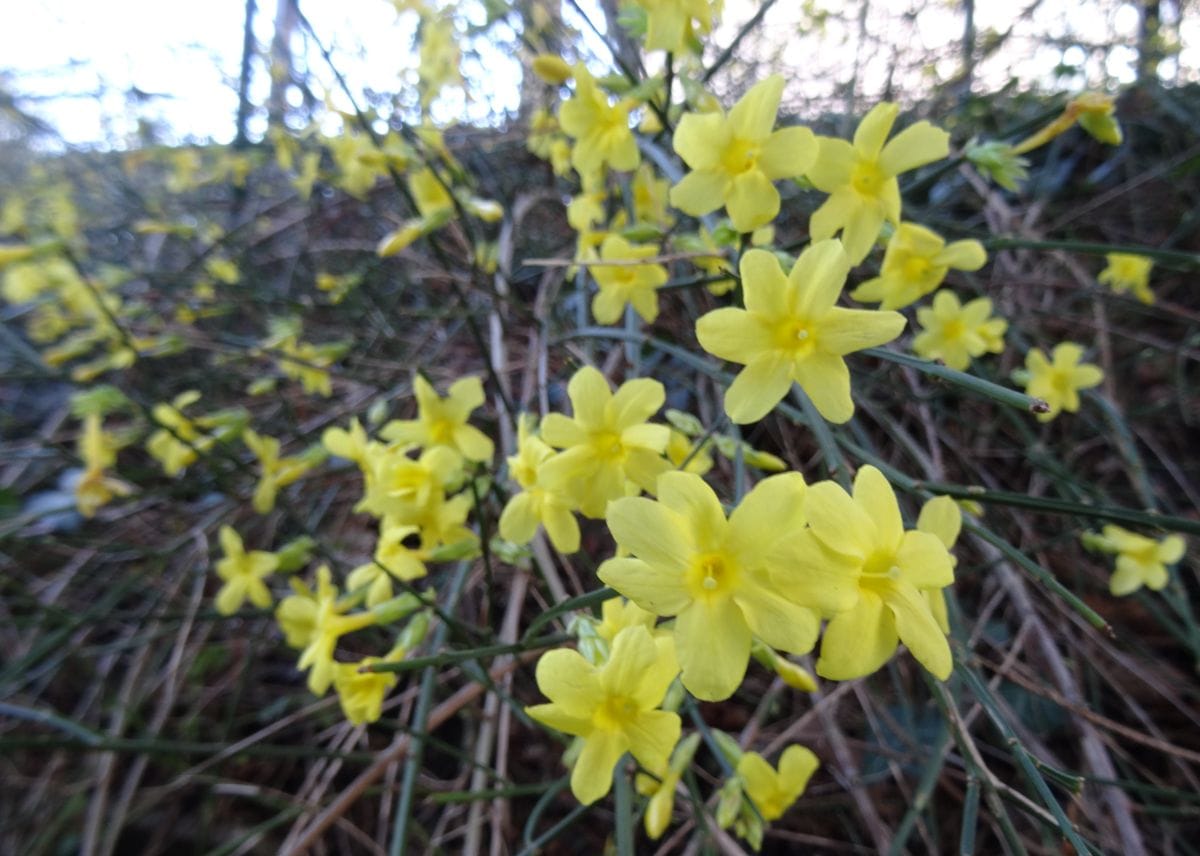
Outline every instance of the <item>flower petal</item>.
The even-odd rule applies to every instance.
[[[792,537],[778,542],[767,554],[767,563],[772,581],[791,600],[801,606],[830,615],[852,608],[859,596],[858,585],[862,561],[830,550],[807,529]]]
[[[569,713],[557,704],[542,704],[526,707],[525,711],[531,718],[549,727],[568,734],[579,736],[589,734],[593,728],[590,715],[586,716],[580,716]]]
[[[687,173],[681,181],[673,186],[668,193],[671,205],[692,216],[701,217],[715,210],[724,204],[730,185],[730,180],[727,174],[723,172],[700,170]]]
[[[819,147],[814,134],[808,127],[794,126],[778,130],[772,134],[760,151],[757,160],[759,167],[769,179],[775,180],[803,175],[815,162]]]
[[[779,540],[796,536],[804,526],[803,502],[807,486],[802,475],[797,472],[788,472],[769,477],[758,483],[742,500],[729,517],[730,538],[729,549],[736,554],[743,567],[758,568],[764,566],[767,553]]]
[[[741,276],[746,310],[771,317],[781,315],[786,311],[786,297],[788,286],[788,278],[784,273],[777,258],[766,250],[754,248],[749,250],[743,255],[739,265],[739,272]]]
[[[692,534],[692,539],[702,551],[714,549],[724,541],[724,535],[728,525],[723,508],[712,488],[698,475],[681,471],[669,471],[660,476],[657,485],[657,494],[660,502],[686,520]]]
[[[610,697],[629,697],[635,694],[639,684],[641,675],[655,664],[659,652],[649,632],[644,626],[636,625],[621,630],[614,638],[609,658],[598,673],[600,684],[605,694]]]
[[[921,509],[917,523],[917,529],[936,536],[948,550],[953,547],[960,533],[962,524],[962,513],[957,503],[948,496],[937,496],[926,502]]]
[[[679,739],[681,731],[681,720],[677,713],[658,710],[646,710],[625,724],[624,731],[629,744],[629,750],[643,767],[653,770],[662,770],[668,762],[670,754]]]
[[[832,481],[823,481],[809,486],[804,502],[804,512],[812,533],[826,546],[834,551],[863,562],[870,553],[876,540],[875,523],[841,486]]]
[[[588,736],[572,771],[571,780],[572,792],[582,805],[588,805],[605,796],[611,787],[615,767],[628,748],[628,741],[622,733],[597,729]]]
[[[853,416],[854,408],[851,392],[849,371],[842,357],[816,352],[795,366],[795,378],[823,418],[835,424],[843,424]]]
[[[892,341],[902,332],[907,322],[902,314],[892,311],[849,309],[834,306],[822,319],[819,333],[821,349],[839,356]]]
[[[753,358],[736,377],[725,393],[724,404],[725,412],[734,423],[743,424],[757,421],[765,416],[784,398],[792,384],[792,361],[783,353],[776,351],[764,351]]]
[[[868,675],[879,669],[894,653],[898,643],[898,637],[892,612],[886,609],[883,600],[873,592],[864,591],[854,607],[833,617],[826,628],[816,669],[819,675],[831,680],[848,680]]]
[[[874,466],[866,465],[859,470],[853,485],[853,499],[871,518],[875,525],[875,550],[883,549],[892,552],[897,550],[905,533],[898,503],[893,489],[883,474]]]
[[[680,671],[676,656],[673,635],[660,634],[652,639],[657,652],[656,658],[651,665],[638,676],[635,689],[629,697],[644,709],[654,708],[661,704],[671,683],[678,675]]]
[[[726,207],[733,225],[738,232],[747,233],[771,222],[780,211],[780,198],[778,192],[764,173],[756,169],[751,169],[735,177],[729,189],[726,199]]]
[[[732,695],[743,679],[748,663],[751,641],[751,633],[740,609],[730,597],[695,601],[677,616],[675,631],[676,650],[682,670],[682,684],[697,698],[707,701],[723,700]]]
[[[775,73],[757,83],[746,92],[730,111],[729,124],[735,138],[755,142],[767,139],[773,129],[784,84],[784,77]]]
[[[591,366],[584,366],[575,372],[568,384],[568,395],[572,403],[573,417],[580,425],[588,427],[598,426],[602,423],[605,406],[613,397],[608,382],[598,369]],[[547,424],[550,421],[548,417],[543,423],[543,436],[545,436]],[[548,438],[547,442],[555,443]]]
[[[734,598],[753,634],[773,648],[796,654],[802,654],[812,650],[816,643],[819,630],[819,618],[813,611],[798,605],[770,586],[766,574],[760,571],[744,573]]]
[[[689,568],[695,550],[688,519],[661,503],[640,497],[627,497],[611,502],[607,510],[606,519],[610,530],[619,545],[657,569],[682,574]]]
[[[673,146],[675,151],[692,170],[710,170],[718,164],[721,152],[730,135],[726,118],[721,111],[706,113],[685,113],[680,119],[673,138]],[[680,207],[673,199],[672,205]]]
[[[902,582],[888,582],[882,596],[893,615],[898,636],[924,668],[940,680],[947,680],[953,668],[953,658],[945,635],[935,620],[927,600],[918,593],[916,589]]]
[[[875,243],[886,216],[887,205],[879,199],[860,198],[860,203],[851,214],[843,227],[842,240],[848,257],[852,265],[857,265],[868,255]]]
[[[566,713],[572,716],[590,719],[592,712],[603,701],[603,691],[595,668],[579,652],[569,649],[554,649],[539,657],[535,672],[536,681],[540,691]]]
[[[904,533],[895,557],[896,564],[902,572],[901,579],[919,589],[939,589],[954,582],[953,566],[955,562],[942,542],[936,535],[915,530]]]
[[[597,572],[600,580],[636,603],[640,607],[657,615],[671,616],[686,608],[691,601],[691,597],[685,586],[682,574],[656,569],[640,559],[614,558],[603,562]]]
[[[817,136],[817,158],[805,175],[817,190],[828,193],[833,193],[849,184],[854,166],[858,158],[853,146],[845,140],[821,136]]]
[[[764,316],[733,307],[727,307],[708,312],[696,322],[697,339],[704,350],[719,358],[742,364],[746,364],[762,353],[770,344],[771,330]]]
[[[816,320],[824,315],[836,302],[845,283],[850,264],[841,242],[834,239],[827,239],[813,243],[801,253],[788,276],[789,283],[794,287],[795,302],[794,311],[799,317]]]
[[[879,155],[878,165],[886,175],[894,176],[932,162],[946,158],[949,153],[949,134],[926,121],[920,121],[902,131],[885,145]]]
[[[665,389],[659,381],[649,378],[639,378],[624,382],[612,397],[608,412],[611,417],[611,423],[617,431],[622,431],[634,425],[645,422],[661,408],[665,400]]]
[[[853,140],[854,147],[860,155],[872,159],[879,157],[885,142],[899,113],[899,106],[890,102],[881,102],[869,111],[860,122],[856,129]]]

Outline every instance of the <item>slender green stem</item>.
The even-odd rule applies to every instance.
[[[1183,270],[1200,270],[1200,254],[1182,251],[1160,249],[1146,246],[1113,244],[1070,240],[1037,240],[1009,237],[998,237],[983,241],[985,248],[992,250],[1015,249],[1029,249],[1053,251],[1057,250],[1092,255],[1105,255],[1111,253],[1122,253],[1142,256],[1150,258],[1166,267]]]
[[[1034,413],[1048,412],[1049,408],[1045,401],[1018,391],[948,367],[944,365],[883,348],[868,348],[859,353],[909,367],[1010,407]]]
[[[462,650],[452,650],[433,655],[391,662],[379,662],[362,667],[363,672],[384,672],[401,673],[433,667],[452,665],[464,662],[552,647],[569,641],[573,638],[564,632],[512,643],[494,645]]]
[[[634,815],[631,783],[625,764],[626,756],[622,756],[621,760],[615,765],[613,773],[613,782],[615,797],[615,842],[618,856],[634,856]]]

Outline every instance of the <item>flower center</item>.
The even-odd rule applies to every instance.
[[[759,151],[759,146],[751,142],[735,138],[724,150],[721,161],[725,171],[734,175],[738,175],[755,167]]]
[[[637,705],[631,700],[622,696],[610,696],[593,712],[593,723],[597,728],[608,731],[615,731],[620,730],[631,720],[635,717],[638,711]]]
[[[874,161],[860,161],[854,166],[851,178],[851,184],[855,191],[864,196],[877,196],[885,180],[885,177]]]
[[[906,279],[911,280],[920,281],[926,276],[929,271],[931,266],[928,260],[919,256],[912,256],[905,260],[903,267],[903,274]]]
[[[597,456],[609,460],[619,459],[623,457],[625,450],[619,434],[611,431],[603,431],[594,435],[592,442]]]
[[[966,332],[966,325],[959,319],[955,318],[944,322],[942,329],[942,335],[945,340],[957,340],[962,338]]]
[[[687,581],[689,590],[695,599],[705,599],[727,595],[731,593],[736,584],[737,573],[736,566],[722,553],[708,553],[696,557],[688,574]]]
[[[886,550],[878,550],[869,556],[864,564],[862,572],[864,576],[889,579],[894,580],[898,579],[901,573],[900,568],[896,566],[894,553]]]
[[[435,444],[441,444],[448,445],[452,444],[455,426],[453,422],[443,419],[432,421],[429,430],[431,441]]]
[[[777,330],[777,339],[780,349],[789,352],[792,356],[802,358],[807,356],[815,350],[817,345],[817,336],[813,324],[807,319],[788,319]]]

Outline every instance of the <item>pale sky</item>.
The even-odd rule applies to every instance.
[[[0,70],[14,74],[18,93],[53,98],[28,106],[54,124],[69,143],[119,145],[135,125],[122,94],[132,86],[159,97],[139,106],[142,115],[164,121],[175,140],[191,137],[227,142],[233,134],[244,0],[205,0],[187,3],[167,0],[34,0],[24,7],[18,24],[11,15],[0,33]],[[1133,49],[1119,46],[1107,53],[1048,48],[1037,39],[1046,34],[1095,43],[1134,43],[1138,17],[1134,5],[1113,0],[1045,0],[1030,21],[1017,21],[1009,49],[979,66],[977,79],[987,88],[999,88],[1011,77],[1047,83],[1050,70],[1065,58],[1084,69],[1081,75],[1051,82],[1055,88],[1078,89],[1109,77],[1123,83],[1132,79]],[[409,52],[416,13],[397,15],[390,0],[301,0],[301,7],[325,42],[334,45],[339,66],[354,87],[396,93],[412,82],[417,59]],[[764,49],[775,45],[792,93],[811,99],[831,97],[836,84],[845,82],[858,37],[856,16],[831,17],[820,30],[804,19],[801,3],[785,0],[771,9],[763,31]],[[946,54],[934,68],[942,78],[955,72],[961,25],[955,3],[912,0],[872,0],[867,22],[868,39],[934,55]],[[485,61],[464,67],[474,98],[453,91],[435,106],[435,119],[483,121],[496,110],[515,109],[520,68],[507,52],[484,45]],[[868,99],[881,90],[892,59],[889,50],[865,50],[857,87]],[[1180,59],[1183,79],[1196,79],[1200,61],[1200,20],[1184,21]],[[756,0],[727,0],[723,23],[714,35],[717,44],[726,44],[758,6]],[[977,31],[1003,31],[1014,25],[1015,3],[978,3]],[[262,45],[270,43],[275,3],[259,0],[255,34]],[[310,74],[336,93],[329,70],[314,50],[309,53]],[[816,0],[815,7],[835,11],[857,6],[857,0]],[[261,104],[268,84],[264,67],[259,66],[252,98]],[[913,12],[911,30],[898,31],[897,16]],[[335,106],[346,108],[345,100],[335,95]],[[1163,70],[1175,74],[1174,60]]]

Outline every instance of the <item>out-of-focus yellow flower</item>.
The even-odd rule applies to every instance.
[[[1090,533],[1084,536],[1084,543],[1087,548],[1117,555],[1116,569],[1110,580],[1110,592],[1115,596],[1124,596],[1139,590],[1143,585],[1152,590],[1163,590],[1169,581],[1168,565],[1173,565],[1181,560],[1185,551],[1185,542],[1181,536],[1173,534],[1158,540],[1135,533],[1115,525],[1106,525],[1100,534]]]
[[[764,819],[769,822],[780,818],[804,791],[811,776],[820,764],[815,754],[805,747],[794,744],[783,751],[777,771],[760,755],[754,752],[745,752],[737,763],[737,771],[746,792]]]
[[[103,429],[100,413],[89,413],[84,418],[84,429],[78,440],[77,451],[84,464],[84,470],[75,487],[76,504],[79,511],[85,518],[91,518],[99,508],[118,496],[129,496],[133,490],[132,486],[107,474],[106,470],[114,464],[116,459],[117,440]]]
[[[1110,253],[1105,255],[1109,265],[1098,275],[1098,283],[1110,286],[1115,293],[1131,291],[1135,298],[1146,304],[1153,304],[1155,298],[1149,286],[1149,279],[1153,264],[1153,259],[1135,254],[1117,253]]]
[[[308,628],[305,634],[307,640],[298,662],[298,669],[309,669],[308,688],[317,696],[324,695],[333,681],[336,669],[333,653],[338,640],[342,636],[375,624],[377,620],[376,614],[370,611],[345,614],[348,606],[338,603],[338,590],[332,583],[329,567],[324,565],[317,570],[318,586],[315,596],[305,600],[292,602],[287,619],[292,622],[297,636],[302,632],[294,624],[298,622]],[[279,614],[284,608],[282,603],[276,617],[283,623]]]
[[[690,438],[678,430],[672,429],[666,452],[667,459],[678,469],[698,475],[704,475],[713,467],[713,459],[709,448],[710,444],[706,441],[695,442]]]
[[[533,432],[532,416],[524,413],[518,424],[518,439],[517,454],[508,458],[509,473],[523,489],[511,497],[503,510],[498,524],[501,537],[516,544],[527,544],[534,536],[539,525],[544,527],[555,549],[566,555],[578,551],[580,544],[580,530],[573,513],[574,503],[565,492],[546,487],[541,476],[541,464],[553,456],[555,451]]]
[[[599,289],[592,302],[593,314],[599,324],[613,324],[618,322],[626,305],[631,305],[640,317],[648,323],[653,322],[658,315],[658,302],[656,290],[668,281],[667,270],[661,264],[646,264],[626,263],[656,257],[659,248],[649,245],[634,245],[617,235],[610,234],[601,243],[600,260],[606,264],[591,265],[590,269]]]
[[[599,172],[606,164],[617,170],[633,170],[639,165],[640,157],[635,140],[629,127],[629,115],[631,104],[623,101],[613,105],[609,103],[608,97],[598,86],[584,65],[580,63],[575,66],[575,95],[560,106],[559,121],[565,133],[575,140],[572,156],[572,163],[581,175]]]
[[[931,230],[913,223],[900,223],[888,244],[879,276],[868,280],[849,293],[853,299],[862,302],[880,302],[880,309],[900,309],[935,291],[941,284],[949,269],[972,271],[981,269],[988,259],[980,241],[971,239],[956,241],[947,245],[944,239]]]
[[[685,52],[688,48],[688,38],[694,28],[701,33],[711,32],[713,21],[713,10],[711,0],[635,0],[647,13],[646,51],[662,50],[673,53]]]
[[[260,435],[250,429],[243,432],[243,441],[259,460],[260,470],[260,478],[253,497],[253,508],[260,514],[265,514],[274,509],[276,497],[278,490],[296,481],[308,472],[319,460],[311,456],[279,457],[280,441],[275,438]]]
[[[1069,102],[1061,115],[1040,130],[1013,146],[1013,153],[1017,155],[1023,154],[1043,145],[1065,132],[1077,122],[1091,136],[1101,142],[1111,145],[1120,145],[1123,140],[1121,128],[1115,117],[1115,104],[1112,96],[1094,92],[1088,92],[1077,96]]]
[[[938,496],[929,500],[922,506],[917,523],[917,530],[931,534],[938,538],[949,552],[953,549],[960,533],[962,524],[962,512],[957,502],[947,496]],[[943,633],[950,634],[950,629],[944,589],[931,588],[923,590],[933,615]],[[950,552],[952,565],[957,565],[957,558]]]
[[[1007,329],[1007,320],[991,317],[993,303],[987,298],[978,298],[962,305],[956,295],[946,289],[936,294],[931,307],[917,309],[918,320],[923,329],[913,340],[913,349],[918,355],[927,359],[940,359],[950,368],[961,371],[968,367],[972,359],[987,353],[1001,353],[1004,347],[1003,336]]]
[[[533,58],[531,65],[533,72],[544,81],[549,84],[558,86],[563,84],[572,78],[573,74],[571,67],[560,56],[542,53]]]
[[[206,434],[202,434],[194,422],[184,415],[183,409],[200,398],[200,393],[194,390],[182,393],[169,404],[159,403],[152,408],[151,415],[162,428],[152,433],[146,443],[147,451],[159,461],[168,476],[176,476],[186,467],[195,461],[199,452],[207,451],[212,446],[213,438]]]
[[[902,208],[897,175],[946,157],[949,152],[949,134],[925,121],[917,122],[887,142],[888,136],[899,113],[899,106],[883,101],[868,112],[856,129],[852,143],[839,139],[818,136],[819,154],[806,176],[817,189],[831,195],[812,216],[809,228],[814,242],[829,238],[840,230],[851,264],[857,264],[865,258],[877,238],[885,220],[899,226]]]
[[[1079,391],[1097,386],[1103,381],[1103,372],[1098,366],[1088,363],[1082,363],[1083,346],[1072,342],[1062,342],[1054,348],[1051,362],[1040,348],[1031,348],[1026,357],[1026,367],[1029,376],[1025,386],[1027,394],[1044,400],[1049,406],[1049,411],[1037,414],[1039,421],[1050,421],[1062,412],[1074,413],[1078,411],[1080,404]]]
[[[694,732],[679,741],[672,753],[669,763],[662,769],[652,770],[656,778],[640,773],[635,778],[635,787],[639,794],[650,798],[645,811],[644,826],[648,837],[657,841],[669,826],[673,810],[675,793],[683,773],[691,763],[701,738],[700,732]]]
[[[816,139],[808,128],[797,126],[773,131],[784,82],[783,76],[773,75],[754,86],[738,101],[727,116],[722,111],[685,114],[680,121],[673,140],[674,149],[692,170],[669,192],[671,203],[692,216],[702,216],[722,206],[726,207],[734,227],[740,232],[750,232],[772,221],[779,212],[780,197],[772,181],[801,175],[812,166],[817,153]]]
[[[484,403],[485,396],[481,379],[475,376],[462,377],[451,385],[445,398],[440,397],[432,386],[419,374],[415,374],[412,387],[418,404],[418,417],[412,420],[393,420],[381,429],[380,434],[385,440],[403,445],[414,444],[422,448],[440,446],[454,450],[469,461],[482,462],[490,461],[494,452],[493,442],[477,428],[468,423],[470,414]]]
[[[396,685],[398,679],[396,673],[364,671],[364,667],[379,663],[397,662],[403,659],[404,650],[394,650],[385,657],[366,657],[356,663],[336,663],[333,682],[343,714],[350,723],[357,726],[377,721],[380,717],[383,701],[388,691]]]
[[[215,604],[218,612],[223,615],[231,615],[239,609],[246,599],[259,608],[268,608],[272,602],[271,593],[262,580],[278,568],[278,558],[272,553],[261,551],[245,552],[241,536],[231,526],[222,526],[218,535],[225,556],[217,563],[216,573],[225,582],[216,598]]]

